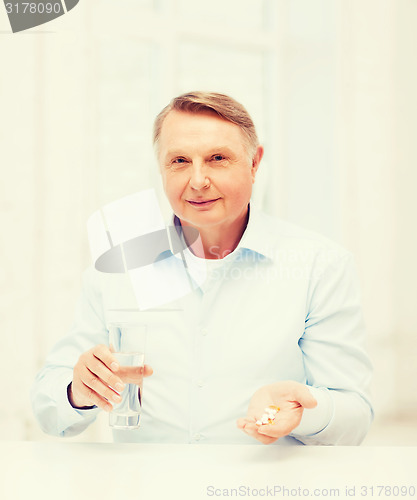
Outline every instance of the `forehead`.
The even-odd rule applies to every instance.
[[[196,113],[185,112],[173,110],[167,114],[161,128],[160,141],[160,150],[164,150],[173,148],[206,147],[211,148],[221,144],[240,149],[245,147],[245,136],[239,126],[220,117],[213,111],[207,111]]]

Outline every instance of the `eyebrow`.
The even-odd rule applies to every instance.
[[[223,146],[217,146],[209,149],[208,152],[204,154],[204,156],[208,156],[219,153],[226,153],[230,155],[234,154],[233,153],[229,146],[225,145]],[[184,151],[180,150],[169,150],[164,156],[165,159],[178,156],[179,157],[186,157],[188,156]]]

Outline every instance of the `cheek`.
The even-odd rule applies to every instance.
[[[163,184],[166,195],[169,200],[174,202],[180,198],[182,193],[184,189],[184,184],[181,180],[180,176],[176,175],[171,175],[167,174],[163,176]]]
[[[246,200],[251,195],[252,189],[252,177],[249,175],[244,178],[239,181],[241,182],[236,182],[236,179],[232,179],[234,180],[226,186],[224,186],[224,194],[228,196],[229,199],[234,201],[239,204],[242,200]]]

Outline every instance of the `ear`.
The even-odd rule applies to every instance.
[[[259,145],[256,150],[254,157],[253,157],[251,170],[252,178],[252,183],[256,182],[255,181],[255,177],[260,163],[262,159],[264,153],[264,149],[263,146]]]

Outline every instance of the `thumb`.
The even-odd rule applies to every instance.
[[[296,388],[295,393],[296,399],[299,404],[303,407],[309,409],[315,408],[318,404],[316,399],[315,398],[311,393],[307,385],[303,385],[301,384]]]
[[[143,376],[146,377],[151,376],[153,374],[153,370],[151,366],[145,364],[144,367],[143,372]]]

